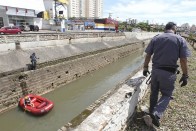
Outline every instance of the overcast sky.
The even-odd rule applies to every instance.
[[[129,18],[136,19],[140,22],[144,21],[149,20],[149,23],[154,23],[165,24],[169,21],[173,21],[174,22],[178,24],[176,25],[181,25],[185,23],[189,23],[190,25],[195,24],[196,26],[196,0],[102,0],[104,1],[103,16],[104,17],[108,17],[110,12],[111,14],[112,12],[112,18],[117,18],[120,20],[125,21]]]

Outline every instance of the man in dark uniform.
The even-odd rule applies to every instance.
[[[180,63],[182,71],[182,76],[180,80],[181,86],[186,86],[188,81],[187,80],[188,78],[187,59],[190,55],[190,51],[187,46],[187,41],[186,43],[185,39],[180,36],[175,34],[176,30],[176,24],[172,22],[168,22],[165,28],[165,32],[162,34],[155,36],[151,41],[147,47],[145,51],[147,53],[145,58],[143,72],[143,76],[147,76],[149,72],[148,67],[149,61],[151,60],[151,56],[153,55],[152,62],[151,87],[150,102],[149,113],[148,117],[151,119],[153,124],[158,127],[160,126],[160,122],[159,121],[167,107],[169,103],[169,102],[172,98],[172,94],[174,89],[174,85],[176,80],[176,74],[178,65],[177,64],[178,58],[180,58]],[[158,96],[160,90],[161,96],[159,100],[158,101]],[[147,123],[149,122],[144,121]]]

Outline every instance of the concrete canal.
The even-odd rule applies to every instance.
[[[121,59],[98,70],[88,74],[82,77],[77,80],[59,88],[54,91],[43,96],[51,100],[55,103],[53,110],[44,116],[38,117],[33,116],[22,111],[17,108],[15,108],[7,112],[0,115],[0,130],[3,131],[56,131],[58,128],[67,123],[79,114],[86,108],[99,98],[109,90],[115,87],[117,84],[126,79],[127,76],[129,75],[140,66],[142,65],[143,61],[143,49],[142,49],[132,54],[127,57]]]

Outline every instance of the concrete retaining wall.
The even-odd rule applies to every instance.
[[[104,37],[90,38],[86,38],[70,39],[56,40],[40,41],[34,40],[25,42],[21,42],[17,40],[14,41],[14,43],[4,43],[0,44],[0,52],[6,52],[12,50],[16,50],[16,46],[15,44],[16,42],[20,42],[20,45],[21,49],[25,50],[29,49],[45,47],[58,46],[60,46],[68,44],[73,44],[78,43],[76,44],[83,43],[91,43],[95,42],[110,41],[117,41],[125,39],[125,36],[120,36],[118,37]]]
[[[127,122],[133,114],[137,105],[139,101],[141,101],[145,94],[146,94],[147,88],[148,86],[145,84],[146,80],[144,76],[143,78],[142,71],[138,71],[134,76],[130,78],[123,84],[119,85],[118,90],[112,95],[102,104],[95,110],[83,121],[78,125],[72,125],[72,123],[70,123],[60,128],[58,131],[64,131],[68,130],[79,131],[118,131],[123,130],[124,127],[126,127]],[[127,93],[131,94],[126,96],[126,92]],[[91,111],[88,109],[87,109],[87,110]],[[80,114],[83,115],[85,114]]]
[[[24,71],[28,70],[28,65],[29,67],[30,61],[29,56],[34,52],[36,53],[39,58],[38,63],[44,63],[48,61],[53,61],[59,59],[66,58],[72,56],[79,55],[86,52],[90,52],[103,49],[110,48],[132,42],[137,41],[136,36],[138,36],[134,33],[125,33],[125,35],[121,33],[94,33],[90,35],[90,33],[86,33],[82,34],[80,33],[76,35],[74,34],[49,34],[45,36],[42,34],[36,35],[38,34],[22,35],[16,35],[0,36],[1,41],[0,46],[0,73],[7,73],[10,74],[10,72],[19,70],[20,71]],[[17,41],[21,43],[18,46],[13,43]],[[150,37],[145,33],[141,36],[146,36]],[[21,50],[16,50],[19,46]],[[144,37],[145,39],[148,37]],[[3,74],[0,76],[5,75]]]
[[[41,63],[47,63],[48,61],[52,61],[82,54],[89,52],[92,52],[105,49],[124,45],[127,43],[133,43],[137,41],[135,40],[127,40],[120,37],[116,37],[118,38],[103,38],[108,40],[106,40],[101,41],[101,40],[102,39],[98,38],[92,39],[88,41],[95,41],[95,39],[96,39],[96,42],[89,42],[85,43],[83,42],[77,43],[77,41],[83,41],[83,39],[82,38],[74,41],[73,43],[69,44],[66,43],[66,40],[55,40],[43,42],[44,41],[38,42],[27,42],[21,43],[21,48],[20,50],[16,50],[5,52],[0,54],[0,73],[10,72],[11,71],[20,69],[21,71],[23,70],[27,70],[30,63],[30,59],[29,57],[34,51],[36,54],[38,58],[39,56],[38,64]],[[29,48],[32,47],[33,45],[33,48]]]
[[[19,98],[26,94],[31,93],[39,94],[40,95],[49,91],[53,90],[63,84],[65,84],[76,79],[81,76],[85,74],[94,70],[96,70],[103,67],[108,64],[113,62],[120,58],[124,57],[139,49],[143,47],[143,42],[139,42],[130,44],[126,44],[122,46],[121,47],[117,46],[106,51],[101,51],[101,49],[98,53],[90,55],[69,61],[63,61],[65,62],[59,64],[38,69],[34,71],[28,71],[12,75],[5,76],[0,78],[0,110],[4,110],[12,106],[17,104]]]
[[[124,39],[138,39],[140,40],[152,38],[154,36],[160,33],[138,33],[134,32],[116,33],[107,33],[99,32],[89,33],[86,32],[82,33],[70,33],[64,34],[60,33],[46,34],[30,34],[16,35],[12,35],[0,36],[0,52],[4,52],[17,49],[15,43],[18,42],[20,43],[21,47],[23,50],[35,48],[51,46],[55,46],[67,44],[82,43],[88,43],[106,41],[116,41]]]
[[[138,32],[140,33],[136,32],[124,32],[127,39],[136,38],[140,40],[147,39],[151,38],[158,34],[161,34],[163,32]]]
[[[57,40],[72,39],[86,38],[90,38],[107,37],[112,37],[121,36],[125,36],[124,33],[115,33],[95,32],[79,32],[75,33],[69,32],[67,33],[36,33],[28,34],[12,35],[0,35],[0,44],[10,43],[14,43],[16,41],[25,42],[38,41],[42,41]]]

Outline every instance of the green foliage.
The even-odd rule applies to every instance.
[[[138,28],[144,31],[153,32],[159,32],[157,31],[161,32],[164,31],[163,27],[160,25],[150,25],[149,23],[145,22],[140,22],[137,24],[130,24],[132,25],[128,24],[126,23],[128,22],[122,22],[120,23],[119,24],[119,30],[133,31],[131,30],[134,28]]]
[[[190,33],[188,39],[192,40],[195,39],[196,39],[195,35],[192,33]]]
[[[136,27],[140,28],[142,30],[146,31],[150,31],[150,25],[149,24],[144,22],[141,22],[137,24]]]
[[[189,35],[189,38],[193,38],[193,34],[191,32]]]
[[[75,17],[70,17],[69,20],[75,20],[77,18]]]
[[[121,22],[123,23],[119,23],[119,25],[118,29],[121,30],[125,30],[126,28],[126,22]]]

